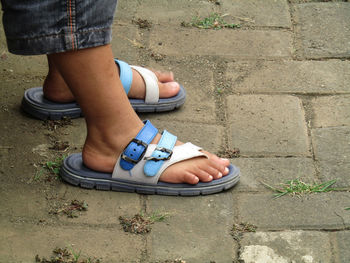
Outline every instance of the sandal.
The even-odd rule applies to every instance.
[[[145,125],[137,135],[126,147],[116,163],[113,173],[105,173],[92,170],[86,167],[83,162],[81,153],[71,155],[66,158],[60,171],[60,176],[66,181],[71,184],[85,188],[95,188],[99,190],[109,190],[125,192],[135,192],[145,194],[176,195],[187,196],[205,195],[220,192],[232,188],[239,181],[240,175],[239,168],[229,164],[229,173],[221,178],[213,180],[210,182],[200,182],[194,185],[183,183],[178,184],[162,182],[158,181],[161,174],[166,168],[175,163],[185,160],[201,156],[208,157],[200,151],[201,148],[190,143],[186,143],[179,146],[174,146],[178,138],[167,131],[163,131],[162,136],[158,144],[149,144],[157,134],[158,130],[148,121],[144,121]]]
[[[186,95],[184,88],[180,85],[180,90],[177,95],[169,98],[159,98],[158,80],[155,74],[148,69],[136,66],[130,66],[125,62],[115,59],[115,63],[118,64],[120,73],[120,78],[127,95],[131,87],[132,79],[132,68],[139,72],[139,73],[144,79],[146,86],[146,95],[145,99],[128,99],[136,112],[161,112],[173,110],[183,105],[185,101]],[[79,106],[76,102],[66,103],[57,103],[44,98],[43,89],[42,87],[34,87],[36,88],[31,88],[25,91],[22,101],[22,109],[33,117],[43,120],[47,119],[56,120],[66,117],[73,118],[77,118],[82,116],[82,112]]]

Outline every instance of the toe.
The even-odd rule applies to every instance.
[[[173,82],[174,80],[174,76],[173,72],[166,72],[154,71],[154,72],[158,79],[160,83]]]
[[[209,182],[213,180],[213,176],[204,170],[199,170],[196,172],[197,178],[198,176],[199,181],[204,182]]]
[[[176,82],[171,82],[163,83],[159,82],[158,84],[159,88],[159,94],[160,98],[169,98],[174,96],[178,93],[180,89],[180,85]]]
[[[210,152],[203,151],[208,157],[211,162],[211,164],[210,166],[215,168],[216,169],[224,175],[226,175],[229,173],[229,169],[227,168],[230,164],[230,161],[227,159],[221,158],[217,156],[214,154],[208,153]]]
[[[211,166],[207,166],[202,169],[205,169],[207,173],[211,175],[213,178],[214,179],[218,179],[222,177],[223,175],[224,174],[215,168]]]
[[[193,174],[191,173],[186,173],[186,175],[185,173],[182,181],[185,183],[192,184],[197,184],[199,182],[199,178]]]

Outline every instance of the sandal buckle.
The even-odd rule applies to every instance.
[[[121,156],[121,159],[125,161],[133,164],[137,164],[140,160],[141,161],[147,150],[148,146],[148,144],[142,141],[135,138],[133,138],[126,147],[125,147]],[[137,160],[131,158],[125,154],[124,153],[126,150],[131,144],[131,143],[135,143],[144,147],[144,149]]]
[[[170,154],[166,157],[155,157],[151,156],[149,157],[145,157],[144,160],[151,161],[155,161],[155,162],[159,161],[163,161],[168,160],[170,159],[173,153],[173,151],[169,149],[162,147],[156,147],[155,150],[156,152],[156,150]]]

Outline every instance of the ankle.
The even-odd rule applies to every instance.
[[[118,158],[125,148],[129,143],[137,134],[142,127],[142,121],[140,126],[135,124],[135,128],[129,129],[125,126],[125,128],[121,129],[109,127],[109,129],[103,128],[93,128],[90,126],[88,130],[88,135],[84,145],[82,153],[83,159],[84,164],[91,169],[102,172],[112,172],[116,163]]]
[[[52,76],[54,75],[49,73],[45,79],[43,86],[43,89],[44,97],[49,100],[62,103],[66,103],[71,102],[75,100],[74,96],[71,92],[67,85],[62,78],[63,77],[56,76]]]
[[[113,154],[105,153],[86,144],[85,144],[82,152],[82,156],[84,165],[93,170],[101,172],[112,173],[116,162],[118,157],[121,154],[117,151],[113,152]]]

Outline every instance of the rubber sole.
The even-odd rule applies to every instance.
[[[22,101],[21,106],[24,111],[30,115],[38,119],[45,120],[49,119],[54,120],[59,120],[66,117],[73,119],[74,118],[78,118],[84,116],[78,104],[74,102],[70,103],[58,103],[50,101],[44,98],[43,93],[42,87],[35,87],[37,88],[32,88],[25,91]],[[174,110],[180,107],[184,104],[186,97],[186,93],[183,87],[180,85],[180,91],[176,96],[169,98],[163,99],[159,99],[159,102],[154,104],[146,104],[144,100],[136,99],[129,99],[132,106],[136,112],[142,113],[165,112]]]
[[[131,192],[143,194],[153,194],[175,196],[193,196],[213,194],[227,190],[237,184],[240,178],[240,169],[232,165],[229,166],[229,174],[219,179],[206,183],[201,182],[195,185],[183,184],[175,184],[160,182],[156,185],[153,185],[127,181],[111,178],[111,174],[97,172],[89,169],[82,164],[81,154],[74,154],[66,158],[60,171],[60,174],[63,180],[73,185],[82,187],[82,188],[102,190],[109,191],[109,190],[121,192]]]

